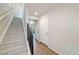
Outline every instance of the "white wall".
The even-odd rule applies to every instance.
[[[8,4],[6,3],[0,3],[0,17],[2,15],[10,9],[11,9],[10,6],[9,2]]]
[[[35,23],[35,39],[39,40],[39,22],[38,19]]]
[[[48,45],[48,34],[47,36],[48,30],[48,15],[47,14],[43,16],[39,19],[39,40],[47,45]]]
[[[55,8],[51,11],[43,16],[42,17],[40,21],[40,32],[41,30],[40,35],[41,38],[39,38],[43,40],[40,40],[44,42],[45,40],[46,42],[45,33],[47,30],[47,22],[46,24],[48,18],[48,33],[49,31],[48,35],[48,39],[49,37],[47,44],[48,42],[48,47],[57,51],[58,53],[63,54],[79,54],[79,5],[77,4],[62,4],[64,5],[59,5],[59,6]]]
[[[49,13],[49,18],[48,16],[49,20],[49,27],[48,25],[49,31],[49,47],[56,50],[62,54],[79,54],[79,5],[77,5],[73,4],[75,5],[71,4],[72,5],[66,4],[68,5],[62,5],[56,8],[50,12]]]
[[[23,4],[21,3],[15,3],[14,6],[15,11],[14,9],[15,17],[22,18],[23,12]]]
[[[11,9],[12,7],[11,8],[9,4],[0,4],[0,9],[1,7],[0,12],[0,43],[1,43],[3,39],[8,28],[14,16],[13,11],[13,9]],[[5,14],[5,12],[6,12],[6,13]]]

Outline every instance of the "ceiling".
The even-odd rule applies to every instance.
[[[39,14],[37,15],[36,16],[36,17],[40,17],[49,11],[57,6],[59,4],[53,3],[29,3],[27,4],[29,11],[29,15],[31,16],[35,16],[34,13],[37,12]]]

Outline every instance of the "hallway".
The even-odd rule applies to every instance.
[[[15,18],[12,20],[12,22],[9,27],[6,34],[5,35],[5,36],[1,44],[0,45],[0,54],[3,55],[21,55],[19,54],[23,55],[27,55],[27,51],[26,44],[24,38],[24,33],[22,24],[22,20],[18,18],[13,17]]]

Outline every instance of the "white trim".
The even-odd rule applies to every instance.
[[[34,16],[29,16],[29,19],[35,20],[39,20],[39,18]]]
[[[0,37],[0,43],[2,43],[2,41],[5,35],[10,24],[13,19],[14,15],[13,15],[10,21],[6,27],[4,31]]]
[[[40,39],[35,39],[38,40],[38,41],[43,43],[47,46],[49,45]]]
[[[46,44],[40,40],[37,41],[44,43],[47,47],[48,46],[48,48],[56,52],[57,54],[62,55],[64,55],[55,49],[53,48],[52,48]],[[36,40],[37,40],[37,39],[36,38]]]
[[[27,16],[26,13],[26,8],[24,4],[23,5],[23,14],[22,18],[23,26],[25,37],[26,44],[27,48],[28,55],[31,55],[29,44],[27,38],[27,27],[26,18],[28,21],[28,15]],[[28,13],[28,12],[27,10],[27,15]]]
[[[57,54],[62,55],[64,55],[55,49],[48,46],[48,48],[56,52]]]
[[[26,28],[25,29],[26,24],[24,27],[24,23],[23,23],[23,27],[25,36],[26,43],[28,54],[29,55],[31,55],[30,50],[29,44],[26,36],[27,36],[26,32],[27,34],[27,30],[25,30]],[[23,22],[23,19],[22,21]]]

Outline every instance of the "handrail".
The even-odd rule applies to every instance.
[[[0,16],[0,22],[7,14],[8,13],[13,9],[10,9],[8,10]]]

